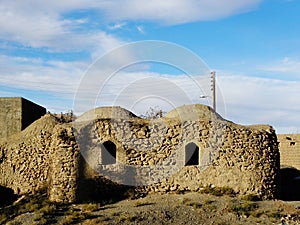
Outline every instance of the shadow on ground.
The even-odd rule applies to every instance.
[[[280,171],[280,180],[281,178],[280,185],[280,191],[279,195],[281,200],[290,201],[300,201],[300,171],[295,168],[291,167],[282,167]]]

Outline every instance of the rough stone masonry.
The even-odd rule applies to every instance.
[[[119,107],[104,107],[89,111],[81,116],[73,123],[61,123],[49,113],[20,133],[18,137],[12,137],[0,142],[0,185],[12,188],[15,192],[20,194],[39,190],[44,187],[48,188],[49,197],[51,201],[68,203],[83,200],[88,194],[88,185],[85,181],[95,181],[96,186],[94,190],[110,189],[126,185],[133,185],[147,192],[168,192],[184,190],[196,191],[205,186],[228,187],[240,194],[254,194],[264,198],[275,198],[277,194],[280,165],[277,137],[273,128],[267,125],[245,126],[238,125],[223,119],[208,106],[200,105],[187,105],[175,109],[161,118],[149,120],[140,118],[128,111]]]

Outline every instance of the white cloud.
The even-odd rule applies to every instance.
[[[75,61],[70,62],[45,60],[37,58],[11,57],[2,55],[0,58],[0,63],[1,67],[0,72],[0,84],[1,88],[0,95],[8,97],[19,97],[19,96],[27,98],[42,105],[52,112],[63,112],[72,109],[72,102],[82,76],[88,65],[85,62]]]
[[[236,76],[228,75],[221,71],[217,71],[217,83],[219,88],[217,102],[218,112],[224,117],[237,123],[246,124],[269,124],[275,127],[278,133],[292,133],[300,130],[300,120],[299,116],[300,112],[300,96],[299,91],[300,81],[286,81],[237,75]],[[211,105],[211,98],[205,99],[200,99],[200,95],[209,95],[210,81],[209,75],[206,77],[192,77],[200,83],[200,87],[193,79],[184,75],[177,75],[163,74],[148,72],[120,71],[104,83],[99,83],[99,92],[102,85],[105,85],[99,94],[97,101],[98,105],[119,105],[133,111],[138,115],[144,113],[149,107],[160,106],[165,112],[183,104],[189,104],[198,103]],[[16,57],[0,56],[1,69],[0,74],[0,85],[7,87],[25,89],[38,92],[42,91],[57,96],[57,98],[53,98],[45,103],[40,102],[50,110],[59,111],[64,111],[67,105],[70,107],[84,71],[87,65],[83,62],[72,62],[46,61],[42,59],[33,59]],[[6,94],[10,91],[1,91],[1,94]]]
[[[41,59],[33,59],[16,57],[0,56],[0,63],[2,66],[0,72],[0,85],[8,87],[15,88],[28,89],[34,91],[42,91],[50,93],[54,93],[63,97],[73,97],[81,78],[83,69],[87,66],[81,62],[73,62],[51,61],[45,61]]]
[[[76,95],[74,112],[78,114],[86,111],[98,106],[112,106],[110,105],[120,106],[130,110],[138,115],[143,113],[151,106],[157,106],[161,108],[165,111],[169,111],[176,107],[186,104],[204,103],[209,104],[208,99],[200,99],[199,95],[210,95],[205,90],[210,89],[209,85],[210,75],[202,76],[195,76],[163,74],[143,71],[131,71],[123,70],[111,75],[106,80],[99,76],[99,74],[96,69],[92,74],[86,74],[85,81],[81,85]],[[92,75],[96,73],[96,77]]]
[[[217,71],[217,83],[219,88],[217,92],[217,111],[226,119],[232,120],[233,122],[247,125],[256,124],[269,124],[273,126],[278,133],[290,133],[300,131],[300,96],[299,91],[300,81],[284,81],[280,80],[239,75],[233,76]],[[184,104],[191,104],[198,103],[211,105],[210,80],[210,76],[193,77],[197,82],[185,75],[180,75],[162,74],[150,72],[132,72],[120,71],[104,83],[99,82],[99,90],[102,85],[104,86],[99,93],[98,98],[92,101],[98,106],[113,105],[117,105],[132,111],[138,115],[142,114],[151,107],[157,106],[164,111],[168,111]],[[208,95],[210,97],[206,99],[201,99],[200,95]]]
[[[154,21],[165,24],[179,24],[196,21],[216,19],[251,10],[259,5],[262,0],[243,0],[245,1],[231,0],[218,1],[216,0],[188,0],[184,1],[178,0],[173,0],[159,1],[161,0],[147,1],[130,0],[100,1],[92,0],[88,2],[84,0],[80,0],[60,1],[56,0],[50,1],[25,0],[21,1],[2,0],[0,7],[0,35],[2,40],[14,41],[23,45],[38,48],[46,47],[55,50],[73,50],[78,51],[84,49],[89,49],[93,46],[98,46],[98,43],[107,42],[108,39],[112,39],[112,42],[123,42],[112,36],[100,30],[98,25],[98,31],[88,32],[78,31],[78,27],[84,28],[88,24],[96,21],[90,21],[85,18],[74,19],[63,17],[67,13],[72,13],[81,10],[88,10],[92,9],[98,11],[99,17],[96,23],[101,24],[110,22],[115,23],[109,29],[120,29],[125,25],[127,20],[150,21]],[[137,28],[142,34],[144,31],[143,27],[139,26]]]
[[[168,111],[175,107],[185,104],[200,103],[197,101],[208,102],[197,97],[203,94],[208,94],[203,92],[206,87],[199,88],[194,80],[185,75],[172,75],[147,72],[133,72],[143,70],[148,67],[134,65],[112,75],[108,80],[104,80],[99,76],[98,69],[103,70],[103,66],[99,68],[95,67],[96,71],[90,71],[97,74],[91,82],[97,90],[93,91],[88,87],[82,89],[88,97],[93,96],[89,93],[99,93],[99,105],[119,105],[133,111],[138,114],[145,112],[150,106],[150,102],[161,107],[166,111]],[[38,93],[46,93],[51,96],[57,96],[57,98],[51,97],[51,103],[48,98],[43,104],[52,111],[64,111],[63,104],[55,104],[55,101],[60,102],[62,98],[66,105],[70,106],[77,91],[82,78],[89,72],[87,63],[83,62],[48,61],[40,58],[11,57],[3,55],[0,58],[1,69],[0,72],[0,85],[12,90],[12,92],[1,92],[2,95],[15,95],[19,96],[23,89]],[[200,77],[197,82],[204,81]],[[87,102],[93,100],[94,99],[87,99]],[[85,111],[91,109],[85,107]],[[125,54],[127,59],[129,54]],[[124,55],[119,55],[122,59]],[[205,79],[209,79],[209,74]],[[17,91],[13,94],[13,89]]]
[[[279,133],[293,132],[300,129],[300,120],[299,116],[300,110],[300,92],[299,94],[300,81],[287,81],[272,79],[243,76],[218,75],[218,83],[222,93],[226,108],[226,117],[235,122],[245,124],[269,124],[274,126]]]
[[[122,29],[125,25],[126,27],[126,23],[124,22],[119,22],[121,23],[116,23],[112,25],[110,25],[107,27],[111,30],[113,30]]]
[[[181,24],[190,22],[217,19],[240,13],[243,13],[252,10],[257,7],[263,0],[246,0],[242,1],[236,0],[225,0],[221,1],[215,0],[167,0],[163,1],[159,0],[148,1],[130,0],[126,1],[118,0],[114,0],[100,6],[99,8],[104,11],[107,18],[112,21],[119,20],[139,20],[154,21],[170,25],[175,24]]]
[[[101,30],[101,26],[93,31],[84,28],[93,22],[86,18],[67,18],[63,15],[73,12],[92,9],[98,11],[99,19],[95,25],[102,25],[111,30],[121,29],[131,21],[149,21],[169,25],[180,24],[197,21],[212,20],[250,11],[256,8],[264,0],[225,0],[221,1],[213,0],[162,0],[144,1],[133,0],[95,1],[78,0],[62,1],[55,0],[49,1],[25,0],[21,1],[7,0],[2,0],[0,6],[0,45],[4,48],[8,48],[7,42],[15,42],[25,46],[36,48],[46,48],[45,53],[52,51],[88,52],[95,59],[111,49],[124,43],[122,40]],[[284,81],[243,76],[226,76],[218,74],[218,83],[222,92],[218,97],[224,98],[225,106],[218,105],[220,111],[227,111],[224,115],[235,122],[248,124],[261,123],[269,123],[282,132],[300,129],[299,109],[300,101],[299,89],[300,81]],[[148,102],[144,105],[158,102],[168,109],[172,106],[179,106],[188,102],[204,103],[209,104],[210,99],[202,100],[197,98],[203,93],[190,81],[186,77],[166,75],[151,73],[124,73],[104,88],[106,94],[103,103],[110,104],[117,103],[127,108],[136,110],[140,113],[144,110],[141,102]],[[71,101],[84,71],[88,65],[84,62],[49,61],[42,58],[35,58],[0,56],[0,85],[8,87],[21,88],[52,93]],[[284,59],[259,68],[264,71],[277,72],[295,78],[300,76],[300,61],[289,58]],[[113,59],[121,62],[124,57],[129,56],[125,54]],[[134,27],[140,32],[145,32],[142,25]],[[177,93],[183,90],[186,96]],[[3,95],[10,91],[1,91]],[[55,105],[51,106],[55,109]]]
[[[142,34],[145,34],[145,30],[143,26],[141,25],[137,26],[136,25],[136,29]]]
[[[264,71],[274,72],[278,72],[283,74],[288,75],[292,77],[296,77],[300,78],[300,61],[296,60],[294,60],[288,57],[284,57],[282,60],[276,61],[273,62],[266,66],[261,66],[260,69]]]
[[[88,31],[80,31],[76,28],[80,27],[84,28],[89,21],[85,18],[77,19],[67,19],[63,17],[63,13],[71,12],[72,10],[81,9],[85,9],[94,5],[92,4],[87,7],[85,1],[68,1],[68,3],[64,3],[56,1],[43,2],[37,1],[25,1],[18,2],[14,1],[2,1],[0,8],[0,40],[11,41],[19,43],[25,46],[36,48],[47,48],[53,51],[83,51],[92,52],[100,50],[104,52],[123,43],[121,40],[100,30]]]
[[[2,5],[0,9],[0,20],[1,34],[2,38],[6,38],[8,40],[14,41],[30,46],[35,47],[39,47],[43,46],[51,40],[59,35],[63,35],[65,33],[62,28],[66,22],[57,20],[53,18],[38,14],[26,15],[22,12],[13,11],[8,9]]]

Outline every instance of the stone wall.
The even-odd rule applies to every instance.
[[[49,200],[62,203],[76,202],[76,198],[78,182],[78,170],[79,150],[75,141],[71,124],[63,124],[59,122],[60,120],[50,114],[48,114],[43,117],[32,124],[23,131],[4,140],[0,141],[0,186],[4,186],[13,190],[15,194],[20,194],[33,193],[42,189],[48,189]]]
[[[0,142],[0,185],[12,188],[15,193],[22,194],[36,191],[47,186],[50,201],[69,203],[79,200],[92,199],[111,191],[120,192],[130,185],[134,185],[146,192],[165,192],[185,190],[196,191],[205,186],[216,186],[233,188],[238,194],[255,194],[265,198],[275,198],[278,189],[279,155],[275,131],[269,126],[241,126],[225,120],[213,112],[209,107],[200,105],[192,105],[177,109],[169,113],[163,118],[152,120],[141,119],[119,108],[111,107],[96,110],[96,116],[90,113],[87,120],[84,114],[74,123],[61,123],[54,117],[48,114],[32,124],[18,135]]]
[[[24,129],[28,126],[33,122],[38,119],[46,113],[46,109],[34,103],[23,98],[0,98],[0,138],[5,138],[17,133]]]
[[[63,203],[75,202],[77,199],[76,195],[77,191],[79,171],[78,172],[79,164],[79,155],[80,153],[76,142],[73,133],[72,127],[64,125],[59,125],[55,127],[53,132],[51,145],[50,152],[51,157],[50,162],[49,185],[48,192],[49,200],[52,201]]]
[[[50,161],[51,157],[49,153],[52,139],[53,128],[58,124],[56,118],[49,115],[47,115],[35,122],[25,130],[0,142],[0,185],[13,189],[16,194],[22,194],[36,191],[47,186],[47,180],[49,175]]]
[[[279,134],[281,135],[277,135],[279,143],[281,165],[284,166],[290,166],[300,170],[300,135],[298,134]]]
[[[96,120],[83,122],[83,118],[75,127],[80,149],[87,163],[99,174],[117,183],[132,185],[143,185],[146,192],[159,191],[166,192],[180,190],[198,190],[202,187],[211,185],[223,187],[229,187],[241,194],[254,194],[267,198],[275,198],[278,185],[279,163],[279,154],[276,135],[274,129],[269,126],[240,126],[225,120],[213,113],[209,107],[196,105],[197,106],[186,106],[168,114],[165,118],[153,120],[147,120],[134,117],[126,118],[102,118],[95,115]],[[192,144],[198,148],[197,165],[186,165],[188,160],[186,151],[188,144]],[[105,149],[107,142],[115,153],[115,161],[110,159],[108,164],[105,160]]]

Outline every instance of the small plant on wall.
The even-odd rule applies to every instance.
[[[140,117],[147,119],[155,119],[163,117],[163,116],[165,113],[160,107],[156,106],[155,107],[151,107],[144,113],[146,114],[142,114]]]

